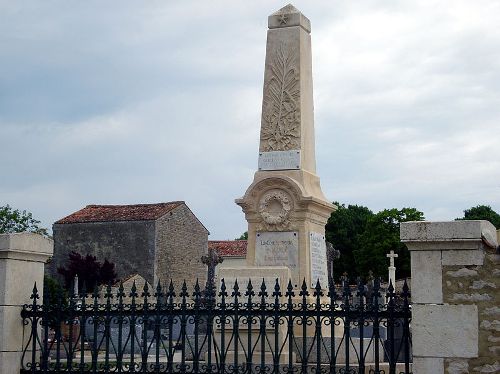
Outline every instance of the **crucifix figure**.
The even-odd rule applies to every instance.
[[[215,273],[215,269],[217,265],[223,262],[223,258],[212,248],[210,248],[207,255],[204,255],[200,258],[203,264],[207,265],[207,288],[213,288],[214,284]]]
[[[389,280],[390,284],[392,282],[393,287],[395,287],[396,276],[395,275],[396,269],[394,261],[394,259],[398,257],[398,255],[393,252],[395,251],[391,250],[389,254],[386,255],[386,257],[390,258],[389,274]]]

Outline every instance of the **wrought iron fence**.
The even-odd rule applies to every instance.
[[[263,282],[254,288],[251,281],[241,290],[237,280],[230,290],[222,279],[217,294],[213,286],[202,290],[197,282],[193,292],[189,293],[185,282],[177,295],[171,282],[164,291],[159,284],[153,292],[145,285],[140,295],[135,283],[126,295],[122,285],[114,292],[110,285],[103,293],[57,296],[57,303],[48,303],[55,298],[45,290],[42,304],[35,284],[32,296],[32,304],[23,306],[22,317],[29,336],[24,351],[21,373],[69,372],[74,373],[144,372],[164,373],[389,373],[411,373],[411,351],[409,290],[405,281],[402,293],[397,296],[391,284],[386,292],[382,292],[378,279],[367,285],[359,281],[355,290],[345,281],[340,285],[331,284],[324,290],[319,283],[310,292],[305,282],[296,290],[290,282],[284,290],[277,282],[269,287]]]

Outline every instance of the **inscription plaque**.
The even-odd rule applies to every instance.
[[[281,151],[259,152],[258,170],[281,170],[296,169],[300,169],[300,162],[301,158],[300,154],[300,150],[293,150],[289,151]]]
[[[326,251],[326,244],[324,235],[314,232],[310,232],[310,262],[311,286],[315,287],[318,279],[323,289],[327,288],[328,284],[327,262]]]
[[[256,234],[255,259],[255,266],[287,266],[295,276],[298,269],[298,232],[260,232]]]

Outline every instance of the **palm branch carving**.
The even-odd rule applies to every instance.
[[[284,44],[281,44],[277,50],[273,59],[270,65],[271,73],[271,77],[268,81],[265,92],[263,104],[262,118],[261,139],[262,151],[280,151],[285,150],[300,149],[300,91],[298,71],[296,67],[296,53]]]

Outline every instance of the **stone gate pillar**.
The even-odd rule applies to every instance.
[[[23,349],[27,342],[23,340],[29,339],[29,331],[25,331],[20,314],[23,305],[32,303],[30,299],[35,281],[40,294],[41,301],[43,290],[44,264],[53,252],[53,241],[38,234],[28,233],[17,233],[15,234],[0,234],[0,374],[19,374],[21,366],[21,358]]]
[[[413,349],[413,374],[470,373],[476,372],[491,373],[500,371],[500,276],[497,235],[495,227],[487,221],[454,221],[452,222],[407,222],[401,224],[401,239],[407,246],[411,253],[412,320],[411,325]]]

